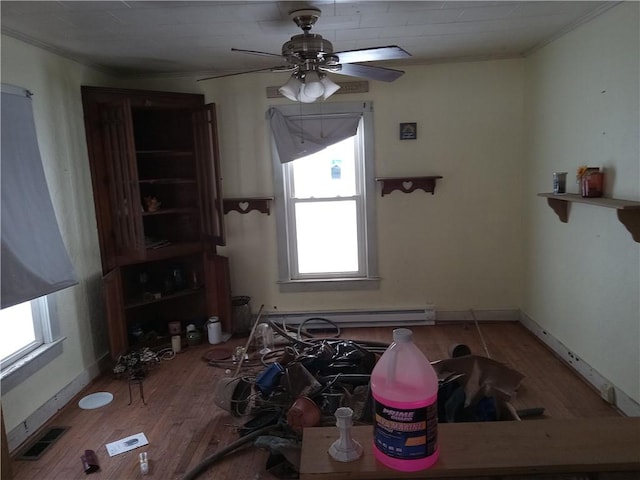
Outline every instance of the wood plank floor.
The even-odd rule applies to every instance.
[[[133,388],[133,402],[129,405],[128,382],[107,374],[97,379],[51,420],[48,425],[69,426],[69,430],[36,461],[14,460],[12,464],[14,480],[66,480],[86,478],[80,458],[86,448],[96,452],[102,470],[90,475],[92,480],[124,480],[141,478],[138,462],[138,452],[147,450],[150,461],[150,471],[147,478],[166,479],[179,479],[210,455],[238,439],[237,428],[247,420],[236,418],[214,404],[213,398],[216,382],[225,375],[224,369],[210,366],[202,358],[212,347],[205,344],[188,348],[170,360],[164,361],[152,371],[144,382],[145,406],[141,401],[137,387]],[[509,322],[481,323],[481,329],[490,357],[522,373],[525,377],[513,403],[516,409],[544,407],[546,417],[561,418],[619,416],[618,411],[603,401],[596,391],[575,374],[520,324]],[[450,346],[457,343],[467,344],[475,355],[484,355],[483,342],[473,323],[465,324],[449,324],[413,328],[416,342],[430,360],[447,359]],[[269,479],[276,478],[264,470],[269,452],[249,446],[239,451],[213,466],[197,478],[208,479]],[[150,445],[110,458],[104,444],[144,431]],[[391,342],[392,327],[343,330],[341,338],[385,342]],[[114,400],[106,407],[85,411],[77,406],[78,400],[87,394],[100,391],[113,392]],[[243,345],[246,339],[239,338],[227,342],[228,346]]]

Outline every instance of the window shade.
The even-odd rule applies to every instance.
[[[1,309],[49,294],[78,283],[59,230],[45,177],[37,141],[31,98],[24,89],[3,84],[1,96],[1,225],[1,267]]]
[[[310,155],[356,134],[361,115],[360,113],[346,114],[325,114],[321,115],[289,116],[284,115],[279,109],[273,107],[266,111],[274,137],[281,163],[286,163]]]

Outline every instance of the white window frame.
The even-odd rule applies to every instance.
[[[358,262],[360,269],[357,273],[339,274],[301,274],[297,271],[295,222],[293,218],[295,210],[295,203],[309,201],[323,201],[318,199],[292,199],[289,193],[291,189],[291,168],[281,162],[272,137],[272,151],[274,182],[274,206],[276,221],[279,277],[278,282],[281,291],[286,292],[308,291],[361,290],[379,289],[377,254],[377,237],[375,207],[375,194],[376,190],[373,127],[373,107],[371,102],[334,103],[306,105],[301,109],[300,105],[280,106],[276,107],[286,116],[297,117],[324,115],[329,116],[356,112],[363,115],[357,131],[360,161],[356,157],[356,175],[360,175],[359,190],[356,196],[344,198],[356,198],[359,219],[358,230],[359,257]]]
[[[0,368],[4,370],[6,366],[10,365],[37,348],[44,343],[44,336],[43,332],[50,331],[48,324],[48,310],[46,298],[39,298],[28,302],[30,310],[30,318],[33,326],[34,336],[34,340],[30,343],[25,345],[5,358],[0,360]]]
[[[65,339],[61,334],[59,318],[57,312],[57,304],[55,295],[48,295],[30,301],[34,325],[36,340],[10,355],[0,363],[0,372],[1,386],[3,393],[18,385],[62,353],[62,344]]]

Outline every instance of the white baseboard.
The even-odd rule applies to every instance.
[[[26,419],[17,426],[7,433],[7,440],[9,449],[12,453],[20,447],[24,443],[60,410],[64,407],[94,379],[102,372],[100,366],[105,364],[105,360],[109,354],[105,355],[92,364],[33,413]]]
[[[520,309],[481,310],[469,309],[470,310],[446,311],[437,311],[437,323],[452,322],[471,322],[475,320],[482,321],[520,321]]]
[[[527,315],[522,312],[520,322],[530,331],[544,343],[559,357],[598,391],[602,393],[604,389],[613,388],[613,393],[610,398],[618,409],[628,416],[640,416],[640,405],[623,391],[602,375],[576,354],[571,351],[564,344],[554,337]]]

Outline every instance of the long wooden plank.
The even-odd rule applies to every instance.
[[[599,418],[555,419],[477,423],[441,424],[438,429],[440,450],[439,460],[431,469],[410,473],[392,471],[376,461],[372,451],[372,426],[354,426],[353,437],[363,445],[364,455],[356,462],[344,463],[334,461],[326,452],[337,436],[337,429],[329,427],[305,429],[302,450],[300,480],[339,480],[465,477],[476,476],[631,471],[640,473],[640,417],[603,417]]]

